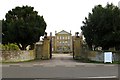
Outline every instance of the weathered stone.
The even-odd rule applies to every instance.
[[[44,40],[36,43],[35,47],[36,59],[50,59],[50,41],[47,37],[45,38],[44,39]]]
[[[81,38],[80,37],[76,37],[74,41],[73,42],[73,52],[74,56],[73,54],[74,59],[75,59],[81,56],[82,55],[81,51],[82,53],[82,45]]]
[[[35,45],[35,51],[36,59],[41,59],[42,58],[43,48],[43,41],[39,41],[41,42],[37,42]]]
[[[42,53],[42,59],[50,59],[50,40],[48,38],[44,38],[43,47],[43,53],[42,51],[43,55]]]
[[[31,60],[35,59],[35,55],[33,51],[34,50],[25,51],[21,50],[23,51],[19,50],[20,51],[13,50],[15,51],[2,51],[2,56],[1,54],[0,59],[1,57],[0,62],[17,62],[24,61]]]

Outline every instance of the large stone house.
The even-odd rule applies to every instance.
[[[58,32],[55,32],[55,36],[51,36],[52,38],[52,52],[61,52],[59,53],[63,52],[62,53],[68,52],[72,52],[72,36],[71,32],[72,31],[68,32],[64,30],[61,31],[57,33]]]

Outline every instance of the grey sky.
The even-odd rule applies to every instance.
[[[82,22],[87,15],[88,17],[88,12],[91,12],[92,8],[96,5],[100,4],[104,6],[108,3],[107,2],[111,3],[111,2],[115,5],[117,6],[119,1],[120,0],[0,0],[0,20],[4,18],[6,13],[13,8],[16,8],[14,7],[19,6],[26,5],[34,7],[34,10],[38,11],[39,16],[40,15],[44,15],[43,16],[47,24],[47,28],[46,30],[49,34],[49,32],[53,32],[54,35],[55,30],[58,32],[62,30],[66,30],[66,31],[70,32],[71,29],[73,36],[75,32],[81,32],[80,27],[81,25],[82,27]]]

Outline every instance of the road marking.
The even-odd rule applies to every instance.
[[[20,67],[34,67],[31,65],[20,65]]]
[[[0,65],[0,67],[9,67],[9,65]]]
[[[103,65],[106,66],[116,66],[114,65]]]
[[[119,78],[116,76],[103,76],[99,77],[80,77],[83,78],[89,78],[87,79],[94,78]]]
[[[43,67],[56,67],[56,65],[43,65]]]
[[[19,67],[21,66],[17,64],[16,66],[15,64],[13,65],[10,64],[9,67]]]
[[[16,66],[21,67],[30,67],[39,66],[52,67],[60,66],[69,67],[82,67],[80,66],[85,67],[92,67],[101,66],[105,66],[112,67],[116,65],[97,65],[83,64],[78,64],[80,65],[76,64],[78,65],[74,64],[76,65],[72,64],[11,64],[9,65],[0,65],[0,67],[12,67],[10,66],[15,67],[13,66],[18,67]]]
[[[83,65],[86,67],[96,67],[96,65]]]
[[[65,65],[65,67],[77,67],[74,65]]]

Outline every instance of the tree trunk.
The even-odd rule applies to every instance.
[[[18,46],[19,46],[20,50],[26,50],[26,47],[28,46],[27,44],[22,44],[21,45],[17,43]],[[21,46],[22,45],[22,46]]]
[[[26,50],[26,47],[29,45],[23,44],[22,44],[22,50]]]
[[[33,50],[34,48],[34,44],[31,44],[30,46],[30,50]]]
[[[18,42],[17,44],[20,49],[21,51],[22,49],[22,48]]]

